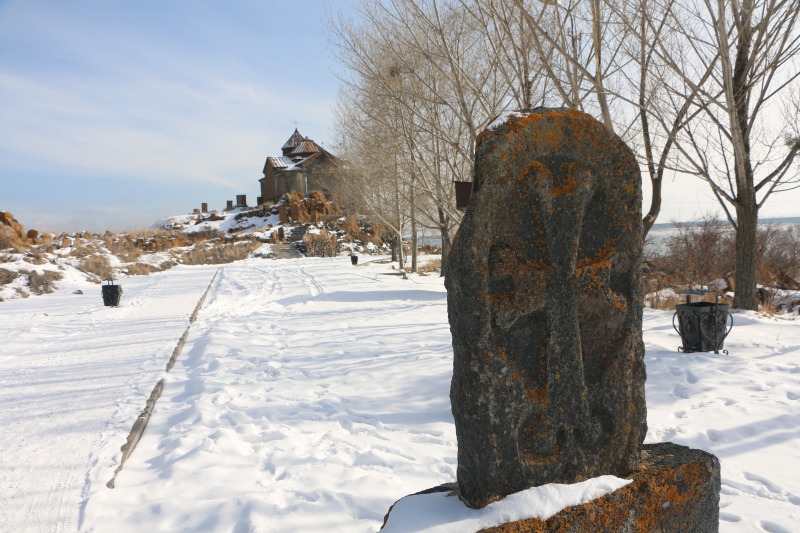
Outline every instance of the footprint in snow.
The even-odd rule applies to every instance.
[[[758,524],[762,530],[768,533],[792,533],[792,530],[788,529],[781,525],[767,520],[761,520]]]
[[[689,399],[691,395],[687,387],[682,385],[678,384],[673,386],[670,392],[671,395],[682,399]]]
[[[740,522],[742,517],[738,515],[733,513],[724,512],[720,512],[719,517],[720,521],[731,522]]]
[[[780,487],[769,480],[761,476],[745,471],[743,473],[745,478],[749,481],[763,485],[766,489],[775,494],[782,494],[783,492]]]

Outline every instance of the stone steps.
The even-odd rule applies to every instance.
[[[285,242],[273,246],[273,252],[277,259],[299,258],[304,257],[303,253],[305,248],[303,244],[303,238],[308,229],[308,225],[299,225],[292,228],[287,235]]]

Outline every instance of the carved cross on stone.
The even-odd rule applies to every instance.
[[[641,330],[642,296],[641,176],[633,152],[616,136],[587,114],[570,110],[541,108],[516,115],[478,137],[474,194],[445,266],[449,318],[453,337],[454,361],[451,400],[458,440],[458,483],[462,501],[476,509],[516,491],[551,482],[570,483],[605,474],[627,476],[638,464],[646,428],[644,349]]]

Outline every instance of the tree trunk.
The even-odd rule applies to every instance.
[[[755,193],[751,195],[742,195],[736,205],[737,220],[736,241],[735,280],[735,294],[733,304],[734,308],[749,310],[758,310],[758,303],[756,285],[757,259],[756,250],[757,221],[758,211],[755,201]]]
[[[449,256],[449,252],[451,245],[451,239],[449,234],[449,230],[447,226],[441,226],[440,231],[442,244],[441,251],[441,261],[440,276],[443,277],[444,276],[445,266],[447,262]]]
[[[418,241],[416,219],[415,190],[414,177],[412,173],[412,177],[410,187],[410,208],[411,238],[411,272],[416,273],[417,269]]]
[[[403,244],[402,232],[398,232],[396,236],[397,242],[397,258],[400,270],[404,268],[405,259],[405,254]]]
[[[757,310],[756,272],[757,268],[756,245],[758,206],[756,198],[750,146],[750,112],[749,105],[752,88],[748,82],[748,72],[752,67],[750,55],[754,30],[752,23],[754,5],[752,0],[744,0],[739,14],[741,27],[736,45],[736,58],[728,87],[726,87],[726,101],[731,119],[731,137],[734,152],[736,187],[737,194],[735,203],[737,216],[735,276],[736,290],[733,304],[737,309]],[[723,70],[729,70],[730,66],[723,57]],[[727,49],[720,49],[723,55],[727,53]]]

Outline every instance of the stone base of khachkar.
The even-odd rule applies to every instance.
[[[545,520],[537,518],[521,520],[483,529],[477,533],[531,533],[548,532],[571,533],[615,532],[630,533],[680,533],[684,532],[707,533],[718,531],[720,468],[717,458],[706,452],[669,443],[659,443],[643,446],[643,460],[630,477],[632,483],[618,490],[583,505],[567,508]],[[446,484],[423,492],[452,492],[457,484]],[[386,516],[384,526],[391,521],[392,508]]]

